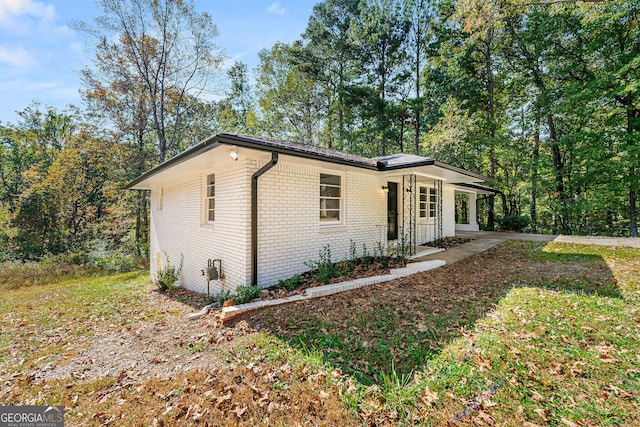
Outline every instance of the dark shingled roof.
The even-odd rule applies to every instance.
[[[313,145],[301,143],[240,134],[220,133],[209,138],[195,145],[148,171],[126,186],[130,188],[150,177],[172,166],[199,155],[221,145],[230,145],[300,157],[380,171],[384,171],[414,167],[434,165],[442,168],[451,170],[482,180],[487,180],[482,176],[429,158],[407,154],[397,154],[373,159]]]
[[[430,165],[434,164],[435,160],[431,158],[428,158],[410,154],[400,153],[387,156],[374,158],[383,165],[385,169],[392,169],[406,167],[411,167],[423,165]]]
[[[305,154],[313,157],[319,156],[325,159],[331,159],[344,161],[353,164],[368,167],[373,169],[377,169],[378,165],[375,159],[369,158],[309,144],[280,140],[264,137],[259,137],[240,134],[234,134],[222,133],[217,135],[220,141],[232,140],[237,146],[243,146],[243,142],[251,144],[252,149],[256,144],[267,148],[279,150],[285,150],[285,154]]]

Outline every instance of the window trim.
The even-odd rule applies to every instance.
[[[325,219],[323,220],[319,215],[318,219],[320,226],[325,227],[332,227],[344,225],[345,211],[345,179],[344,174],[333,171],[321,171],[318,175],[318,203],[319,201],[318,210],[318,215],[322,210],[321,205],[322,199],[337,200],[339,201],[339,206],[338,210],[339,215],[339,219],[335,220]],[[322,186],[321,181],[322,175],[325,175],[339,177],[340,181],[340,186],[332,186],[340,189],[340,197],[336,197],[320,196],[320,190]]]
[[[437,192],[435,186],[421,185],[420,184],[418,194],[418,219],[422,221],[432,221],[436,219],[437,215]],[[424,189],[425,200],[423,201],[421,200],[423,189]],[[433,201],[431,198],[433,195]]]
[[[429,194],[428,187],[424,186],[419,186],[419,190],[418,193],[419,197],[418,204],[418,214],[420,220],[428,220],[429,204],[429,199],[428,201]],[[424,193],[425,200],[423,202],[422,198],[423,194],[423,190],[425,190]]]
[[[437,215],[438,197],[437,192],[435,187],[429,187],[428,196],[428,218],[431,219],[436,219]],[[433,202],[431,199],[432,195],[433,197]],[[433,215],[432,213],[433,210]]]
[[[215,224],[216,213],[215,200],[216,199],[215,192],[216,183],[215,180],[215,173],[206,173],[204,179],[204,195],[203,199],[204,203],[204,219],[203,223],[207,225],[211,225]],[[214,200],[214,208],[210,210],[209,204],[210,200]],[[213,187],[213,196],[209,196],[209,189]],[[209,219],[209,213],[213,211],[213,216],[214,216],[212,220]],[[211,185],[209,182],[209,177],[213,177],[213,182]]]

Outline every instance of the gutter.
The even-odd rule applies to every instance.
[[[255,286],[258,284],[257,276],[258,262],[258,178],[272,168],[275,167],[278,162],[278,152],[272,152],[272,157],[270,162],[257,171],[252,175],[251,190],[251,241],[252,263],[252,285]]]

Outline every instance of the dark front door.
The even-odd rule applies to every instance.
[[[398,237],[398,184],[393,182],[387,182],[388,188],[388,227],[387,240],[396,240]]]

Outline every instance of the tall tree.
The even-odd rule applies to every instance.
[[[265,131],[272,137],[290,138],[303,142],[313,144],[317,143],[319,130],[321,126],[323,106],[321,88],[308,74],[300,70],[300,66],[292,58],[292,50],[300,50],[284,43],[277,43],[270,49],[263,49],[259,54],[260,62],[257,72],[257,91],[259,103],[263,111]]]
[[[586,86],[581,98],[588,96],[597,108],[601,109],[603,104],[602,95],[611,103],[605,104],[610,112],[605,122],[608,132],[616,140],[616,167],[622,168],[622,179],[628,200],[629,234],[633,237],[638,237],[637,201],[640,190],[640,116],[640,55],[640,3],[633,1],[621,1],[571,8],[575,14],[583,17],[581,27],[587,30],[591,55],[595,56],[595,60],[589,64],[592,71],[593,83]]]
[[[423,125],[422,122],[422,113],[425,107],[425,101],[422,92],[422,85],[421,78],[425,68],[427,67],[427,58],[429,41],[431,37],[430,25],[433,19],[433,8],[431,0],[407,0],[406,12],[409,16],[411,24],[408,43],[411,54],[410,62],[411,62],[414,85],[414,96],[409,102],[411,111],[413,115],[414,139],[414,148],[415,154],[420,155],[421,134]]]
[[[121,68],[127,76],[135,77],[133,83],[140,84],[141,98],[146,102],[153,130],[157,139],[158,155],[159,162],[164,162],[168,154],[180,148],[180,137],[185,112],[189,110],[191,101],[197,98],[208,87],[212,73],[221,65],[223,57],[213,40],[219,34],[210,14],[197,12],[192,0],[100,0],[100,5],[104,14],[95,20],[95,24],[77,23],[78,27],[98,40],[99,44],[96,62],[105,61],[107,67],[114,63],[122,63]],[[99,77],[111,82],[114,76],[104,70],[100,65],[92,72]]]
[[[375,127],[367,131],[377,144],[377,152],[381,155],[387,155],[389,150],[388,143],[393,137],[393,106],[399,104],[407,88],[406,84],[409,77],[409,71],[407,66],[405,45],[410,26],[410,22],[402,11],[400,4],[392,0],[370,0],[364,2],[358,25],[352,27],[351,32],[358,49],[358,53],[365,72],[360,83],[364,88],[360,92],[361,96],[375,97],[365,100],[371,109],[370,113],[375,117]]]
[[[357,61],[355,49],[350,33],[350,28],[359,19],[360,11],[360,0],[325,0],[315,5],[305,32],[302,36],[306,43],[303,48],[294,59],[303,66],[302,70],[323,85],[326,102],[326,124],[327,132],[326,145],[331,149],[337,141],[337,148],[342,148],[346,145],[347,96],[348,88],[353,82],[356,76]],[[337,135],[334,130],[337,121]]]
[[[220,128],[228,130],[232,132],[250,134],[257,132],[257,118],[255,110],[255,99],[252,86],[250,82],[251,78],[246,64],[236,61],[227,71],[227,75],[230,81],[230,86],[225,98],[218,103],[218,118]]]

